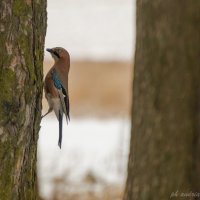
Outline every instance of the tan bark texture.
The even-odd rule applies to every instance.
[[[194,0],[187,1],[175,0],[137,0],[136,41],[135,66],[134,71],[133,92],[132,123],[130,153],[128,168],[128,175],[124,197],[124,200],[166,200],[171,198],[178,199],[183,199],[180,194],[184,193],[190,195],[187,199],[195,199],[195,193],[200,191],[200,166],[199,162],[200,156],[199,124],[200,98],[200,36],[200,1]],[[173,197],[173,192],[179,195]]]
[[[38,133],[40,128],[41,112],[41,108],[43,69],[42,70],[44,42],[46,31],[46,22],[47,18],[46,11],[46,0],[1,0],[0,3],[0,89],[0,176],[0,200],[34,200],[38,198],[37,190],[36,161]]]

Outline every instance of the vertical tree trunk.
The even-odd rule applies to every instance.
[[[136,48],[133,91],[132,128],[131,134],[132,134],[129,160],[127,181],[124,200],[162,200],[169,199],[173,192],[177,194],[179,200],[181,197],[181,193],[194,192],[200,192],[200,168],[199,161],[200,157],[199,126],[199,116],[200,92],[199,88],[200,64],[200,1],[192,0],[188,1],[172,0],[163,1],[157,0],[137,0],[137,27]],[[194,199],[191,193],[190,199]]]
[[[0,3],[0,89],[0,176],[0,200],[24,199],[27,200],[37,199],[36,159],[38,134],[40,126],[42,87],[42,68],[44,41],[46,30],[46,0],[2,0]]]

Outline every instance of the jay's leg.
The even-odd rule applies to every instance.
[[[51,108],[49,108],[48,112],[40,117],[43,118],[51,112],[52,112],[53,109]]]

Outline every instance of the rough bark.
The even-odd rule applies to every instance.
[[[0,95],[0,200],[24,199],[27,200],[37,199],[36,159],[38,134],[40,126],[41,114],[42,82],[43,72],[42,67],[43,57],[44,41],[46,30],[46,0],[2,0],[0,3],[0,86],[1,90]]]
[[[169,199],[173,192],[177,192],[177,199],[182,199],[181,193],[200,192],[200,169],[199,160],[200,156],[199,127],[199,105],[200,101],[199,97],[200,93],[199,86],[200,64],[200,1],[192,0],[188,1],[172,0],[163,1],[159,0],[137,0],[136,43],[135,66],[134,71],[133,94],[132,122],[130,154],[128,168],[128,175],[125,193],[124,200],[162,200]],[[188,199],[194,199],[192,193]]]

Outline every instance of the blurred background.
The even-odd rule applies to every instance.
[[[62,150],[57,146],[58,138],[58,123],[54,113],[51,114],[42,120],[38,148],[38,175],[40,195],[44,200],[85,200],[97,200],[101,199],[108,200],[121,200],[125,182],[129,147],[131,94],[133,70],[132,62],[134,53],[135,35],[135,2],[132,0],[60,0],[59,1],[48,0],[48,23],[45,48],[50,48],[58,46],[66,48],[69,52],[71,56],[71,67],[69,75],[69,90],[71,110],[71,120],[68,126],[64,120]],[[47,52],[45,52],[44,67],[44,76],[53,64],[53,60]],[[48,110],[47,102],[43,98],[43,114]]]

